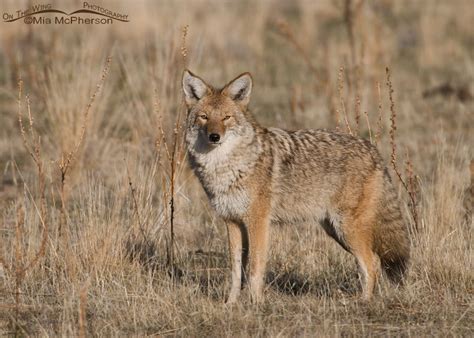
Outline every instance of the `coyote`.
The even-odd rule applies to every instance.
[[[363,299],[370,299],[381,267],[392,281],[401,283],[407,266],[410,250],[410,242],[406,225],[403,221],[396,194],[387,169],[377,149],[369,141],[342,133],[319,130],[306,130],[288,131],[276,128],[263,128],[247,109],[252,88],[252,76],[248,73],[241,74],[221,89],[216,89],[186,69],[181,80],[188,113],[186,121],[186,143],[190,164],[201,183],[214,209],[227,225],[232,271],[231,289],[226,302],[233,303],[238,299],[248,261],[250,266],[248,279],[251,299],[257,302],[261,300],[267,256],[270,225],[300,222],[319,222],[325,231],[345,249],[356,257],[362,279]]]

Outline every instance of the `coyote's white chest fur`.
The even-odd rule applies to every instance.
[[[243,152],[247,153],[249,148],[245,143],[242,147],[243,138],[230,136],[222,145],[205,152],[199,152],[200,147],[198,138],[193,139],[189,148],[189,153],[191,164],[205,191],[215,211],[222,217],[226,219],[242,219],[246,213],[248,209],[250,201],[250,193],[244,183],[248,175],[255,165],[258,156],[258,152],[254,152],[249,155],[242,156]]]

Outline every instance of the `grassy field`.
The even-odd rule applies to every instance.
[[[21,20],[0,25],[0,335],[82,336],[139,335],[218,336],[386,336],[469,336],[474,334],[473,194],[474,96],[474,11],[469,0],[437,1],[344,1],[280,1],[140,1],[136,2],[96,1],[103,7],[129,15],[129,22],[116,21],[108,25],[86,25],[26,24]],[[212,212],[200,185],[188,167],[182,142],[183,105],[179,80],[185,66],[217,86],[245,71],[251,72],[255,81],[250,107],[260,124],[285,128],[337,128],[372,140],[383,154],[399,193],[403,212],[412,234],[412,258],[405,287],[398,289],[382,278],[372,302],[362,303],[355,260],[313,224],[273,228],[264,304],[251,304],[245,291],[241,302],[231,307],[223,306],[230,278],[225,225]],[[30,2],[3,1],[0,8],[4,13],[28,8]],[[54,2],[53,7],[69,12],[81,8],[82,1]],[[397,169],[409,189],[405,188],[390,163],[395,148]],[[174,239],[169,233],[172,219]]]

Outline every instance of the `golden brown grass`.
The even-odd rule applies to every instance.
[[[472,152],[474,120],[472,94],[462,96],[431,90],[444,83],[473,93],[472,26],[474,16],[467,2],[342,1],[265,1],[253,3],[225,2],[138,2],[113,2],[107,6],[128,13],[132,22],[98,27],[31,26],[1,23],[0,36],[0,204],[0,334],[85,336],[98,335],[266,336],[325,335],[472,335],[473,312]],[[404,215],[412,230],[413,255],[405,287],[398,289],[382,279],[372,303],[361,303],[355,262],[314,224],[273,229],[265,303],[253,306],[244,291],[242,302],[230,308],[222,305],[229,282],[226,234],[222,222],[212,213],[199,184],[187,166],[182,141],[183,108],[179,78],[185,65],[217,84],[243,71],[251,71],[256,81],[251,107],[261,124],[292,128],[341,128],[371,139],[399,173],[391,172],[400,196]],[[24,87],[18,98],[17,79],[21,77]],[[21,128],[18,122],[18,102],[23,116]],[[70,159],[65,175],[60,165]],[[13,0],[3,5],[16,11]],[[388,82],[384,68],[392,70]]]

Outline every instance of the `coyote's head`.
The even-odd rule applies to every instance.
[[[203,80],[186,69],[183,74],[182,83],[185,100],[188,109],[187,124],[187,134],[186,138],[189,145],[196,151],[202,153],[206,153],[216,148],[227,145],[230,148],[239,138],[249,136],[249,133],[254,133],[247,114],[247,106],[249,102],[252,85],[252,79],[250,73],[244,73],[233,80],[221,89],[216,89],[208,84]]]

